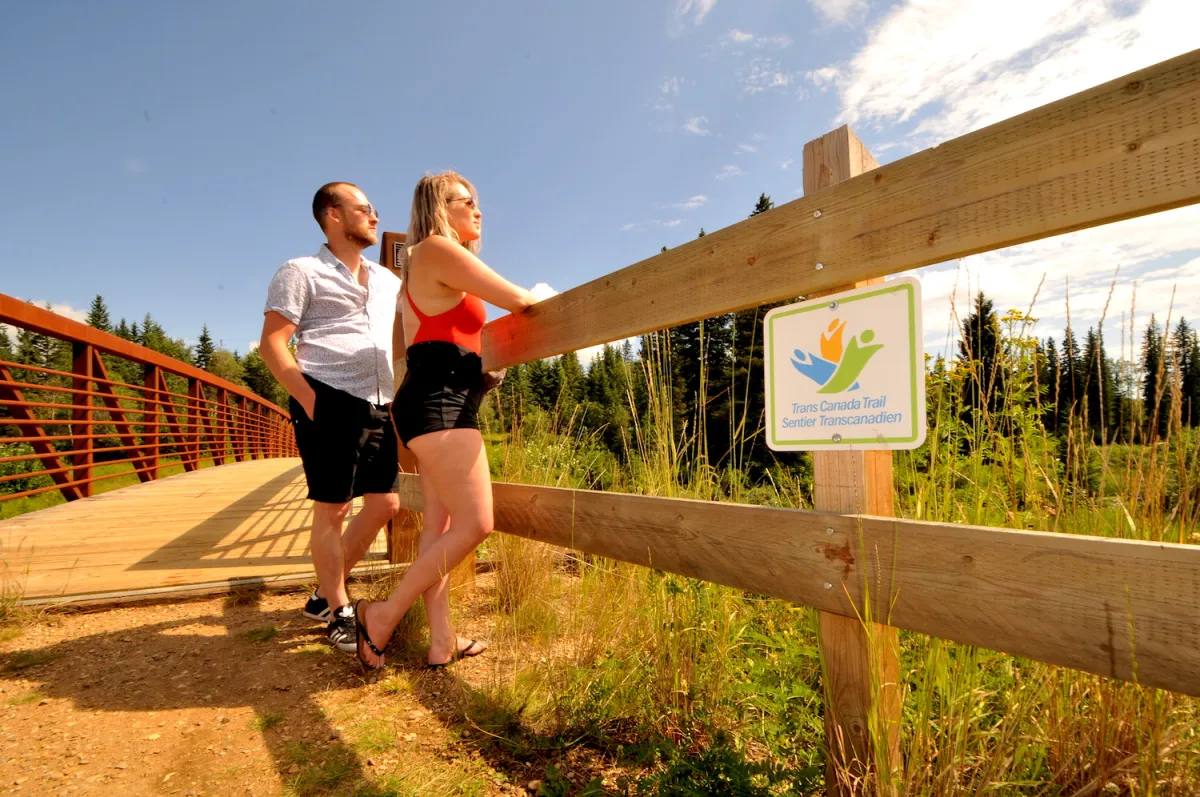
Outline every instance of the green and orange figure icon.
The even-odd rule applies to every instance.
[[[855,390],[859,388],[858,378],[870,359],[882,348],[884,344],[871,344],[875,336],[873,330],[865,330],[857,336],[852,336],[848,344],[842,345],[846,323],[835,318],[820,337],[819,346],[820,356],[795,348],[791,362],[796,370],[822,387],[816,391],[824,395]]]

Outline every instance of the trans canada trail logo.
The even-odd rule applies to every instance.
[[[847,322],[835,318],[820,336],[819,345],[819,355],[799,349],[794,349],[791,364],[800,373],[820,386],[817,392],[821,394],[833,394],[852,391],[859,389],[859,377],[869,361],[884,345],[880,343],[872,343],[875,337],[874,330],[866,329],[856,336],[851,336],[848,343],[843,343]]]

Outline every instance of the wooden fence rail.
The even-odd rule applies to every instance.
[[[520,315],[501,317],[484,328],[484,366],[494,368],[529,361],[778,300],[784,300],[948,260],[1185,205],[1200,201],[1200,54],[1197,50],[897,161],[687,243],[546,300]]]
[[[501,483],[494,488],[496,528],[506,533],[767,595],[849,617],[858,617],[869,600],[874,618],[898,627],[1101,675],[1200,696],[1200,547],[855,515]],[[421,498],[417,477],[405,475],[402,484],[402,505],[420,512]]]

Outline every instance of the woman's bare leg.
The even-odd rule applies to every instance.
[[[480,431],[471,429],[452,429],[425,434],[410,441],[409,447],[418,457],[424,492],[426,480],[449,518],[447,530],[426,546],[423,533],[421,549],[390,598],[384,603],[364,604],[361,620],[374,643],[381,648],[389,639],[396,626],[419,595],[439,585],[453,569],[485,539],[493,529],[492,494],[487,462]],[[382,660],[362,645],[359,653],[372,667],[382,666]],[[450,624],[446,602],[446,625]]]

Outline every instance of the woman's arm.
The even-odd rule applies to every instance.
[[[421,254],[428,264],[434,266],[438,281],[449,288],[474,294],[489,303],[513,313],[519,313],[536,303],[537,299],[531,292],[504,279],[476,256],[459,244],[439,235],[433,235],[421,243]]]

